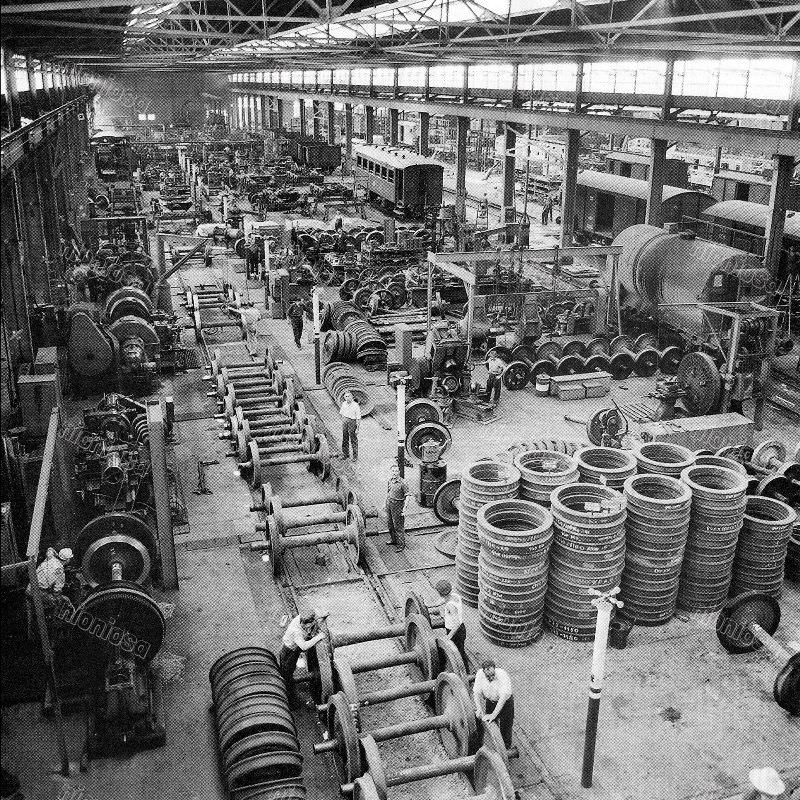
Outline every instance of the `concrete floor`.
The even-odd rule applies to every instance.
[[[523,800],[738,800],[745,788],[747,772],[752,766],[773,765],[792,785],[800,784],[800,721],[790,719],[772,702],[769,690],[775,671],[763,655],[728,656],[717,642],[711,618],[676,618],[663,628],[635,628],[626,649],[609,651],[593,789],[580,789],[580,768],[591,646],[566,642],[548,633],[533,646],[517,650],[494,647],[481,636],[476,613],[468,609],[468,649],[476,662],[489,654],[510,671],[518,700],[515,736],[523,755],[511,768]],[[166,746],[128,758],[93,761],[89,771],[65,782],[55,771],[56,751],[52,725],[33,704],[2,709],[4,766],[20,775],[27,798],[45,800],[154,798],[158,800],[216,800],[225,796],[218,776],[207,670],[220,653],[241,645],[257,643],[276,648],[281,634],[280,619],[289,610],[290,594],[272,578],[270,565],[238,545],[239,536],[252,530],[254,516],[247,511],[251,496],[219,438],[212,402],[201,394],[200,371],[163,384],[176,398],[175,458],[189,513],[189,527],[177,533],[180,591],[156,598],[175,605],[159,660],[167,730]],[[585,441],[583,427],[564,421],[564,413],[581,418],[608,404],[608,398],[565,404],[524,391],[502,394],[499,419],[486,427],[457,420],[453,428],[453,446],[446,458],[451,477],[477,458],[499,452],[515,442],[546,437]],[[410,586],[433,602],[432,584],[441,576],[454,577],[453,564],[435,550],[431,511],[414,507],[409,519],[409,547],[401,555],[383,545],[384,535],[369,538],[368,567],[387,598],[398,601]],[[330,627],[341,629],[386,618],[371,593],[334,552],[321,567],[310,556],[292,561],[291,575],[303,578],[295,596],[330,611]],[[378,373],[364,373],[374,399],[385,412],[363,420],[360,463],[341,465],[358,479],[368,502],[382,506],[386,467],[394,452],[393,395]],[[262,320],[263,343],[276,347],[302,381],[309,401],[335,441],[339,436],[338,414],[324,388],[314,387],[312,347],[294,348],[287,321]],[[306,782],[310,800],[336,797],[331,760],[310,755],[310,742],[322,736],[313,714],[305,709],[297,713],[305,748]],[[391,769],[443,757],[434,737],[413,737],[380,747]],[[389,799],[448,800],[465,795],[465,784],[458,778],[409,786],[392,792]],[[800,587],[787,583],[783,599],[782,639],[800,639]],[[411,701],[369,711],[364,728],[422,713],[418,703]],[[621,403],[652,388],[650,380],[613,383],[613,397]],[[194,496],[197,458],[220,461],[206,472],[213,495]],[[291,466],[271,476],[280,488],[307,485],[307,472]],[[364,689],[409,678],[404,669],[358,678]],[[70,754],[76,760],[82,738],[81,715],[68,717]],[[797,429],[770,419],[759,439],[774,435],[796,442]],[[176,285],[201,277],[188,269],[176,275]],[[408,479],[414,487],[417,473],[409,469]],[[228,269],[241,286],[242,275]]]

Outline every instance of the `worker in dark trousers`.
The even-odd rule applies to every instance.
[[[388,543],[394,545],[400,550],[405,548],[405,517],[411,495],[408,485],[401,475],[397,464],[393,463],[390,469],[387,490],[386,507],[388,530],[390,538]]]
[[[349,459],[351,450],[354,464],[358,459],[358,431],[360,426],[361,416],[361,410],[359,405],[350,391],[345,391],[343,397],[343,401],[340,408],[340,415],[342,419],[342,454],[345,459]]]
[[[462,657],[465,668],[468,672],[469,663],[465,648],[466,634],[466,627],[464,622],[463,603],[461,597],[453,591],[451,583],[443,579],[436,583],[435,588],[440,597],[440,603],[435,611],[442,617],[446,636],[455,645]]]
[[[299,298],[294,298],[289,307],[287,313],[288,318],[292,327],[294,339],[297,347],[302,348],[301,339],[303,331],[304,321],[304,306],[302,302]]]
[[[259,256],[260,256],[258,243],[255,237],[251,237],[245,246],[246,272],[248,279],[257,279],[259,271]]]
[[[473,687],[473,693],[476,709],[476,717],[486,722],[495,722],[499,728],[507,748],[511,748],[513,739],[514,701],[510,677],[507,671],[497,667],[493,660],[485,660],[476,675]]]
[[[488,375],[486,386],[486,400],[496,406],[498,405],[502,384],[502,378],[506,365],[497,355],[493,350],[487,357],[486,364]]]
[[[306,610],[292,619],[286,627],[282,640],[282,644],[278,659],[280,671],[285,683],[290,703],[294,704],[294,675],[300,654],[309,650],[325,637],[319,630],[317,618],[313,610]]]

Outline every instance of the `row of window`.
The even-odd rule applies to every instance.
[[[393,183],[395,179],[395,169],[377,163],[360,155],[357,155],[356,166],[383,179]]]
[[[694,59],[674,62],[672,93],[680,96],[735,97],[754,99],[789,100],[795,63],[792,59]],[[635,94],[661,94],[664,90],[667,69],[666,62],[653,60],[640,62],[590,62],[583,67],[583,91]],[[356,68],[331,70],[288,70],[229,74],[229,81],[237,83],[251,82],[299,87],[328,87],[337,85],[393,87],[395,83],[395,70],[390,68]],[[511,91],[512,71],[510,64],[480,64],[469,66],[445,64],[428,67],[427,83],[430,87],[463,90],[465,79],[470,90]],[[518,68],[518,88],[523,91],[575,91],[578,65],[567,63],[548,64],[521,64]],[[404,67],[397,70],[397,85],[403,87],[424,87],[426,83],[426,67]]]

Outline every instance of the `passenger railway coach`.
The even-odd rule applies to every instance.
[[[388,146],[360,145],[354,148],[355,165],[354,172],[356,182],[365,188],[369,199],[381,199],[398,217],[411,218],[422,218],[426,207],[442,206],[443,166],[434,160],[420,156],[410,151]]]

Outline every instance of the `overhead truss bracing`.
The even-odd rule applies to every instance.
[[[441,61],[472,63],[498,61],[662,57],[778,55],[800,57],[800,4],[773,0],[734,0],[721,4],[713,0],[584,0],[415,0],[375,4],[366,0],[203,0],[184,0],[135,6],[119,5],[119,0],[15,0],[2,6],[4,45],[15,52],[53,55],[91,67],[130,68],[206,67],[222,69],[247,67],[322,68],[332,65],[408,65]]]

